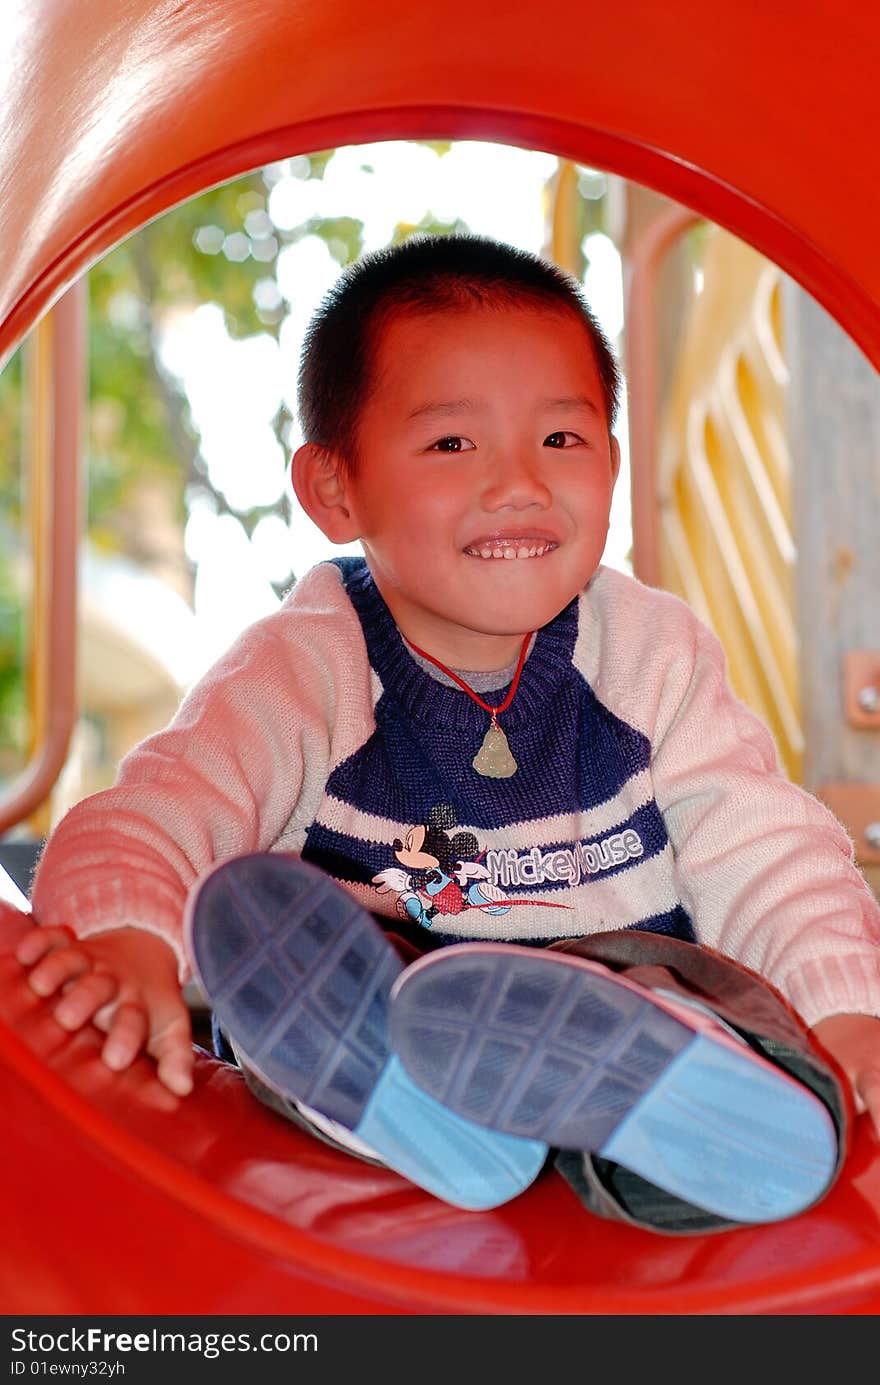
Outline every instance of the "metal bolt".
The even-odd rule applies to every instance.
[[[860,708],[863,712],[870,714],[874,714],[880,711],[880,688],[874,685],[868,685],[860,690],[857,695],[857,701]]]
[[[864,836],[867,843],[872,849],[880,850],[880,822],[872,822],[865,827]]]

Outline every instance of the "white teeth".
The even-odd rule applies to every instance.
[[[507,560],[522,559],[543,556],[555,546],[548,543],[537,547],[520,546],[516,548],[510,547],[483,547],[479,549],[468,548],[466,551],[473,556],[479,556],[484,559],[503,559]]]

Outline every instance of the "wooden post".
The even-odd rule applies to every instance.
[[[794,528],[797,548],[797,598],[806,753],[804,786],[828,802],[852,835],[861,867],[875,890],[880,889],[880,837],[873,848],[865,828],[880,821],[880,705],[872,714],[870,693],[858,698],[874,681],[870,671],[876,667],[880,693],[880,380],[871,365],[827,313],[796,285],[787,281],[784,294],[786,356],[791,370],[790,423],[793,463]]]
[[[678,355],[683,317],[693,289],[693,273],[684,239],[679,238],[667,253],[657,275],[656,289],[658,417],[666,400]],[[645,227],[677,205],[672,200],[637,183],[626,183],[624,223],[617,240],[622,239],[622,252],[625,265],[629,260],[631,251]]]

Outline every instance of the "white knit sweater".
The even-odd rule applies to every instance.
[[[52,835],[36,875],[32,907],[42,924],[66,923],[82,936],[130,924],[161,934],[176,950],[186,977],[181,924],[186,894],[200,874],[219,859],[260,849],[295,852],[319,863],[374,912],[409,916],[451,940],[477,937],[536,941],[633,925],[696,937],[765,976],[811,1024],[838,1011],[880,1014],[880,909],[853,862],[849,837],[822,804],[783,777],[768,730],[730,693],[720,644],[681,601],[603,567],[576,601],[537,635],[513,703],[501,720],[520,768],[509,780],[482,779],[470,766],[489,719],[462,691],[434,678],[407,650],[363,563],[350,560],[316,567],[300,581],[278,612],[252,626],[187,697],[170,726],[132,751],[121,764],[117,785],[74,806]]]

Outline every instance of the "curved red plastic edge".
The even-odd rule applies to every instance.
[[[10,908],[0,913],[0,1034],[5,1109],[11,1114],[4,1216],[8,1249],[0,1274],[3,1302],[21,1312],[72,1312],[257,1311],[355,1312],[596,1314],[876,1312],[880,1305],[880,1150],[863,1120],[844,1176],[824,1202],[800,1217],[779,1225],[693,1238],[664,1238],[589,1216],[553,1170],[513,1203],[489,1213],[462,1212],[436,1201],[392,1173],[349,1158],[304,1135],[254,1102],[236,1073],[200,1053],[194,1094],[182,1102],[162,1089],[146,1059],[119,1077],[99,1062],[101,1036],[91,1029],[71,1038],[53,1021],[49,1004],[33,995],[11,950],[28,920]]]

